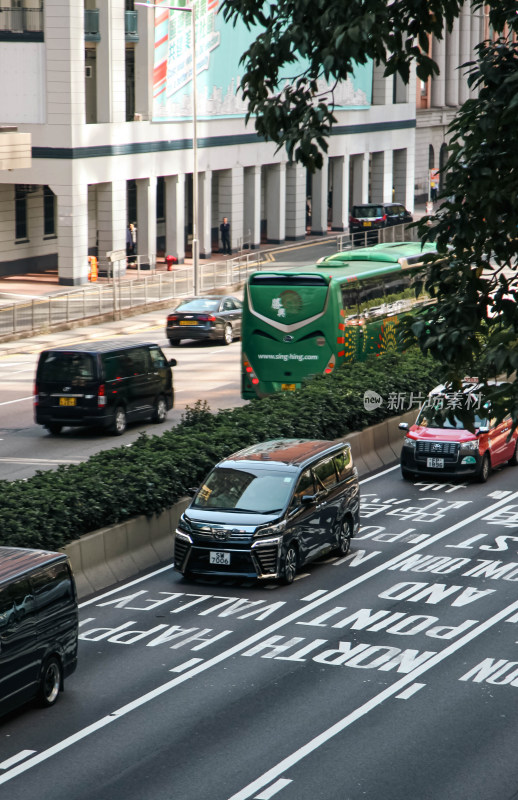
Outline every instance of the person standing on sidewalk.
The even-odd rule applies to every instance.
[[[222,222],[220,226],[220,230],[222,243],[222,252],[225,254],[231,255],[230,238],[230,225],[228,221],[227,217],[224,217]]]

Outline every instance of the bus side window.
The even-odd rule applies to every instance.
[[[354,284],[341,284],[342,302],[346,315],[350,315],[358,313],[358,287],[356,283]]]

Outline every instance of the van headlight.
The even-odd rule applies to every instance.
[[[286,522],[284,520],[276,524],[268,524],[257,528],[254,534],[254,538],[259,538],[278,535],[282,533],[286,526]]]
[[[182,515],[178,521],[177,526],[177,530],[182,532],[189,533],[191,532],[191,527],[187,519]]]

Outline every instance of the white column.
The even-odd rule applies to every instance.
[[[385,160],[383,151],[372,152],[370,199],[371,202],[384,202],[384,166]]]
[[[352,188],[352,204],[355,205],[368,202],[368,185],[369,163],[369,158],[368,154],[356,154],[350,157],[350,161],[351,165],[350,169]]]
[[[184,263],[185,257],[185,174],[173,176],[165,176],[165,209],[166,255],[171,255],[176,256],[179,264]]]
[[[248,242],[251,249],[255,249],[259,247],[261,239],[261,232],[260,228],[261,216],[261,166],[256,165],[244,169],[244,232],[243,232],[245,243]]]
[[[392,202],[393,198],[394,183],[393,172],[393,151],[391,150],[384,151],[383,168],[383,202]]]
[[[135,112],[142,115],[143,120],[148,120],[152,118],[152,80],[154,60],[154,14],[142,7],[135,7],[138,12],[138,29],[139,40],[135,45]]]
[[[156,205],[156,191],[157,183],[156,176],[151,176],[147,178],[136,180],[137,196],[137,254],[143,257],[144,265],[148,261],[151,266],[155,265],[156,259],[157,220]]]
[[[306,169],[297,162],[287,164],[286,169],[286,225],[285,232],[286,240],[299,240],[304,239],[306,232]]]
[[[349,178],[350,160],[348,155],[331,158],[333,187],[332,196],[332,213],[331,228],[335,231],[343,231],[347,229],[349,216]]]
[[[471,42],[471,5],[465,4],[461,10],[459,26],[459,66],[463,65],[471,60],[471,54],[470,50]],[[463,104],[469,97],[469,90],[466,78],[465,69],[460,69],[457,73],[459,85],[459,104]]]
[[[266,198],[267,239],[268,243],[279,244],[285,241],[286,195],[286,163],[280,163],[278,164],[270,164],[267,171]]]
[[[372,105],[392,105],[393,75],[385,79],[384,74],[385,65],[381,64],[379,65],[374,65],[373,70],[372,97]]]
[[[459,81],[457,68],[459,64],[460,25],[458,19],[455,19],[451,33],[446,33],[446,59],[445,82],[445,101],[447,106],[456,107],[459,105]]]
[[[312,174],[312,194],[311,201],[312,223],[311,233],[315,235],[323,235],[327,233],[328,201],[328,158],[324,156],[323,168]]]
[[[483,37],[481,35],[481,13],[480,9],[476,10],[471,9],[470,40],[471,41],[470,48],[470,60],[476,60],[476,54],[475,49]],[[478,89],[474,87],[469,89],[469,94],[470,98],[474,98],[478,96]]]
[[[244,172],[241,166],[225,170],[218,171],[218,233],[223,217],[227,217],[230,224],[230,241],[232,253],[236,251],[243,245],[244,229]]]
[[[99,22],[101,39],[96,48],[97,56],[97,68],[96,72],[97,88],[97,122],[124,122],[126,117],[125,76],[125,0],[111,0],[99,4]]]
[[[85,69],[84,18],[84,0],[45,0],[44,25],[46,69],[47,113],[47,124],[71,126],[85,124]]]
[[[211,229],[212,213],[212,170],[207,170],[198,174],[198,214],[199,236],[200,258],[205,258],[210,257],[212,250],[212,233]]]
[[[445,104],[445,82],[446,60],[446,56],[445,39],[432,39],[432,58],[437,63],[440,73],[432,78],[431,87],[431,106],[442,108]]]
[[[50,188],[55,192],[57,199],[57,212],[58,222],[57,229],[58,269],[59,283],[65,285],[78,285],[86,283],[89,270],[88,259],[88,187],[86,183],[76,184],[72,183],[62,186],[53,184]]]
[[[113,250],[126,250],[127,193],[125,180],[120,180],[109,183],[101,183],[96,186],[96,204],[98,253],[101,260],[106,259],[106,253]]]

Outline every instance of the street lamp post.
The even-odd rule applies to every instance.
[[[192,115],[193,128],[192,133],[193,167],[193,202],[192,215],[193,219],[192,228],[192,251],[194,292],[197,296],[200,292],[198,224],[198,166],[197,143],[197,91],[196,68],[196,33],[194,0],[193,5],[189,7],[170,6],[158,3],[151,3],[135,2],[135,4],[151,8],[157,8],[190,13],[191,17],[192,67],[192,100],[193,104]]]

